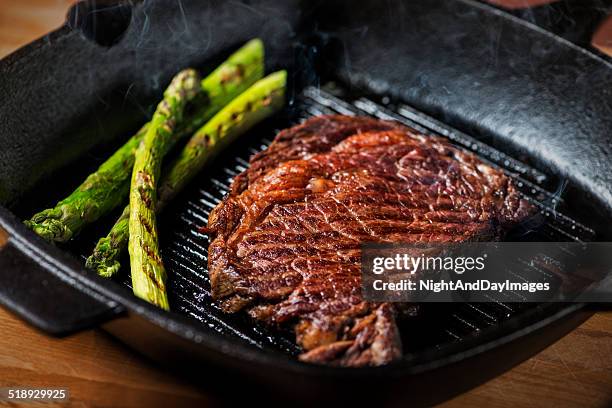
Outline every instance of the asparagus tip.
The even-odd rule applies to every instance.
[[[255,38],[250,40],[242,47],[245,48],[250,48],[257,49],[259,53],[260,52],[263,52],[264,48],[264,46],[263,41],[259,38]]]
[[[61,219],[46,218],[40,222],[29,220],[24,221],[25,226],[33,231],[44,239],[50,242],[67,242],[72,237],[72,233]]]
[[[120,263],[116,261],[114,261],[111,265],[107,266],[103,265],[99,265],[96,271],[100,276],[106,278],[110,278],[118,273],[118,272],[120,268]]]
[[[97,273],[99,275],[103,277],[108,278],[112,277],[117,274],[120,268],[120,264],[117,260],[106,258],[108,257],[102,257],[95,253],[86,259],[86,268]]]

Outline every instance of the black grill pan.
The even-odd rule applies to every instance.
[[[111,7],[102,2],[79,3],[72,11],[67,25],[0,62],[0,89],[6,100],[0,107],[0,213],[0,302],[31,323],[52,334],[61,335],[99,325],[129,345],[185,374],[213,391],[236,398],[247,395],[276,400],[377,403],[422,405],[441,401],[506,370],[550,344],[589,316],[589,309],[579,304],[522,305],[503,298],[492,303],[432,306],[402,325],[405,358],[385,367],[354,369],[312,366],[298,362],[291,333],[264,328],[241,315],[228,316],[211,304],[206,267],[207,238],[198,232],[236,174],[246,168],[249,155],[266,147],[279,129],[320,113],[364,114],[403,122],[423,132],[442,135],[461,148],[470,150],[513,177],[525,196],[540,207],[542,220],[537,239],[590,241],[608,239],[612,202],[609,154],[612,123],[611,95],[612,71],[610,62],[498,10],[470,1],[359,2],[359,8],[347,1],[210,1],[191,3],[158,0]],[[20,219],[62,197],[117,146],[116,135],[128,135],[147,117],[166,82],[177,69],[189,65],[208,70],[242,42],[257,35],[265,40],[269,69],[290,68],[291,96],[287,110],[244,136],[248,146],[230,146],[166,211],[161,219],[162,253],[169,272],[172,313],[163,312],[131,296],[127,272],[115,281],[106,281],[83,270],[83,257],[106,227],[92,228],[64,247],[53,247],[22,227]],[[92,26],[91,13],[106,16]],[[101,21],[115,22],[106,32]]]

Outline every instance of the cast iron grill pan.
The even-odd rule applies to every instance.
[[[393,117],[447,138],[508,172],[525,194],[544,210],[536,232],[527,224],[531,239],[590,240],[594,234],[571,219],[596,227],[598,240],[608,240],[612,204],[609,150],[611,63],[530,24],[474,0],[424,0],[383,2],[374,0],[350,1],[257,0],[184,2],[154,0],[143,2],[124,1],[125,31],[106,37],[103,23],[89,29],[82,13],[73,13],[69,24],[0,61],[0,87],[7,99],[0,109],[0,138],[6,148],[0,149],[0,228],[11,238],[0,253],[0,303],[48,334],[63,335],[99,326],[131,347],[216,392],[225,387],[230,397],[239,394],[251,400],[284,394],[289,401],[332,402],[381,405],[391,401],[428,406],[466,390],[518,364],[573,329],[591,313],[583,304],[518,305],[512,298],[483,304],[428,305],[401,327],[406,358],[383,367],[347,369],[298,363],[292,334],[264,328],[241,315],[225,315],[210,304],[205,259],[208,241],[196,232],[237,171],[280,130],[314,114],[331,111]],[[267,71],[288,68],[292,74],[291,92],[339,78],[351,87],[351,92],[338,85],[319,94],[307,89],[293,100],[287,111],[251,132],[217,159],[160,217],[163,255],[169,270],[172,312],[166,313],[134,297],[128,287],[84,271],[82,258],[113,223],[114,214],[84,232],[68,246],[50,246],[20,223],[37,210],[54,205],[121,144],[115,137],[142,124],[175,71],[190,65],[207,72],[241,44],[256,36],[265,40]],[[79,2],[86,12],[100,1]],[[446,125],[461,129],[489,146],[484,145]],[[125,270],[118,281],[130,283]],[[362,86],[364,94],[351,93]]]
[[[278,131],[316,115],[327,114],[368,115],[382,119],[399,121],[426,134],[436,134],[445,137],[456,146],[473,152],[490,165],[500,168],[513,179],[524,197],[540,208],[540,214],[527,224],[510,233],[509,240],[516,233],[522,240],[545,241],[588,241],[594,239],[595,231],[564,214],[561,191],[548,191],[551,186],[555,189],[558,184],[553,178],[407,105],[390,103],[388,97],[370,97],[352,94],[335,81],[322,88],[308,87],[291,102],[285,112],[255,128],[223,152],[201,174],[164,212],[160,221],[162,255],[169,275],[169,298],[173,312],[186,315],[225,336],[232,336],[258,348],[272,350],[294,356],[300,353],[291,330],[270,328],[249,318],[245,313],[227,314],[221,311],[212,300],[207,265],[209,238],[199,231],[199,227],[206,225],[210,211],[226,196],[233,178],[248,167],[249,157],[267,147]],[[482,337],[503,323],[511,322],[542,306],[531,303],[516,303],[523,298],[517,292],[494,299],[490,303],[436,304],[422,305],[416,317],[408,318],[400,323],[406,358],[416,359],[421,352],[435,350],[440,351],[465,339]],[[507,272],[527,280],[540,279],[539,271],[526,269]],[[89,242],[70,249],[84,261],[94,243]],[[130,288],[131,282],[128,269],[124,267],[117,279]],[[544,276],[544,280],[553,280],[554,276]],[[122,265],[129,265],[129,259],[124,259]]]

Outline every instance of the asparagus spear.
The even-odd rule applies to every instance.
[[[169,168],[163,177],[159,193],[158,211],[174,197],[202,168],[210,157],[219,151],[221,147],[229,143],[254,125],[277,111],[283,106],[286,80],[286,71],[279,71],[259,81],[224,108],[199,130],[194,135],[189,141],[176,160]],[[86,264],[89,269],[97,271],[101,276],[110,277],[117,273],[120,267],[119,261],[122,251],[126,248],[129,237],[128,223],[129,213],[129,206],[124,211],[107,236],[100,239],[93,253],[88,259]]]
[[[129,179],[134,162],[134,154],[150,124],[146,124],[116,152],[82,183],[74,192],[51,208],[35,214],[30,220],[25,221],[26,225],[48,241],[65,242],[69,240],[85,226],[105,215],[124,202],[129,190]],[[254,38],[231,56],[200,83],[203,91],[194,103],[194,113],[188,117],[173,135],[171,143],[166,144],[167,150],[180,138],[191,135],[220,109],[262,77],[264,53],[262,41]]]
[[[164,309],[169,309],[165,286],[166,274],[159,254],[155,210],[157,199],[157,182],[161,168],[162,158],[167,146],[170,142],[177,123],[181,121],[183,110],[187,102],[198,94],[197,72],[187,69],[176,76],[164,94],[164,98],[159,104],[140,145],[136,152],[130,190],[129,228],[131,232],[129,243],[133,290],[137,296]]]

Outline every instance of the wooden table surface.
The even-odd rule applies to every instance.
[[[36,406],[107,407],[164,407],[219,406],[219,402],[188,382],[167,373],[161,368],[137,355],[103,332],[94,330],[63,339],[52,339],[29,327],[0,308],[0,386],[22,386],[69,387],[70,401],[64,404],[40,404]],[[507,408],[553,406],[558,407],[612,407],[612,314],[597,314],[564,338],[539,354],[493,380],[443,404],[446,408],[480,406]],[[67,9],[72,0],[0,0],[0,57],[44,34],[62,23]],[[610,46],[612,34],[601,34],[608,29],[599,31],[595,44],[603,51],[612,52]],[[490,0],[498,4],[505,2],[512,7],[531,2],[540,3],[547,0]]]

